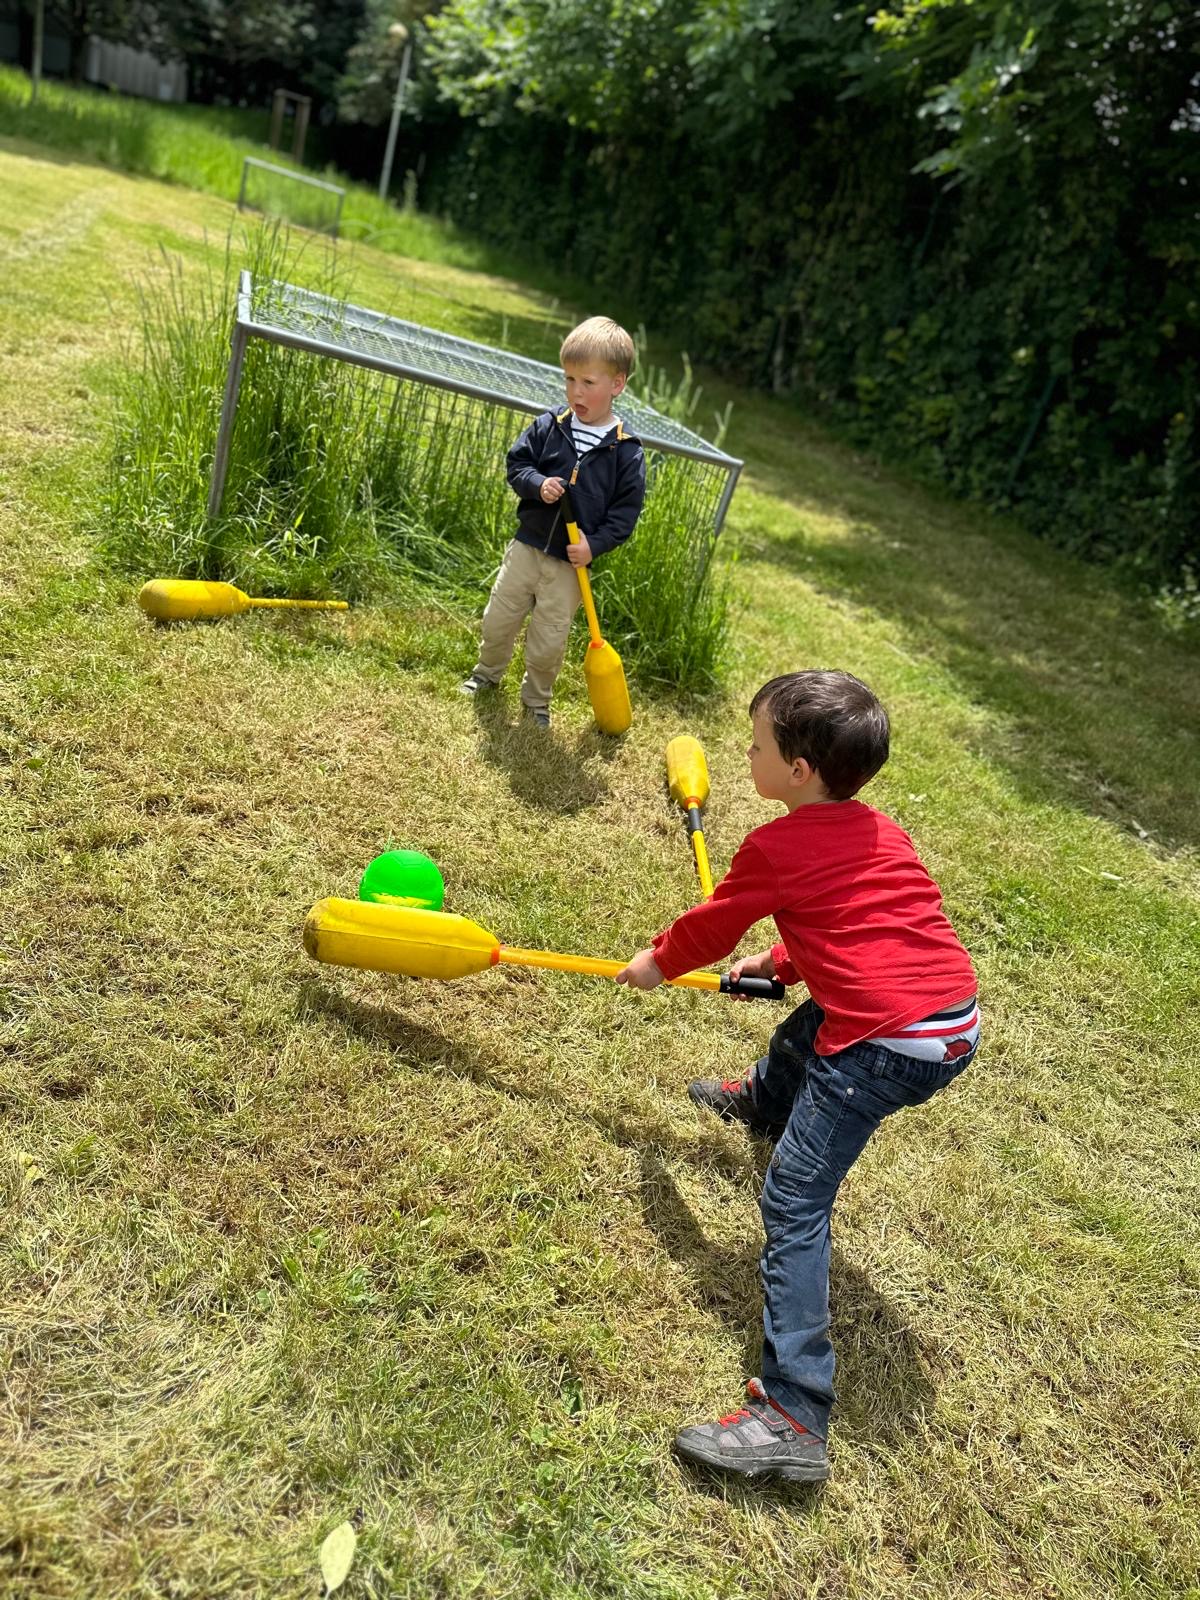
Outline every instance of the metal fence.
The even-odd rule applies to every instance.
[[[254,205],[247,197],[250,174],[252,169],[260,171],[335,195],[337,199],[332,224],[319,230],[328,232],[334,237],[338,236],[342,210],[346,192],[344,187],[256,158],[248,156],[244,158],[236,209],[266,210],[263,206]],[[292,216],[289,220],[300,221],[301,226],[306,225],[303,219]]]
[[[274,280],[253,280],[249,270],[240,274],[235,321],[209,494],[208,514],[217,516],[223,496],[244,360],[249,340],[256,339],[362,367],[438,391],[447,391],[519,413],[535,415],[564,405],[562,369]],[[640,438],[650,457],[657,451],[694,465],[685,500],[689,517],[711,521],[714,534],[720,532],[743,462],[716,448],[676,420],[665,416],[625,392],[614,408],[627,427]]]

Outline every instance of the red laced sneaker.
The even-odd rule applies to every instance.
[[[695,1104],[713,1112],[726,1121],[741,1121],[756,1135],[773,1140],[778,1139],[783,1131],[782,1126],[769,1125],[761,1120],[754,1105],[750,1087],[750,1078],[715,1080],[695,1080],[688,1085],[688,1096]]]
[[[747,1385],[748,1404],[715,1422],[686,1428],[677,1435],[674,1448],[683,1458],[701,1465],[751,1478],[770,1474],[790,1481],[817,1482],[828,1479],[830,1468],[824,1440],[802,1426],[766,1394],[760,1379],[754,1378]]]

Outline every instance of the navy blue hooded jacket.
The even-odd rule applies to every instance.
[[[568,486],[577,466],[579,473],[570,493],[578,525],[587,538],[594,558],[611,550],[630,536],[642,507],[645,491],[645,459],[640,441],[626,431],[619,419],[601,443],[579,460],[569,428],[570,409],[557,413],[547,412],[534,420],[522,433],[507,455],[507,480],[519,497],[517,540],[564,561],[568,559],[563,499],[549,505],[540,499],[540,486],[547,477],[559,477]]]

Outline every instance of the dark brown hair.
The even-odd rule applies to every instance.
[[[779,752],[789,763],[801,756],[816,770],[826,791],[836,800],[850,799],[887,761],[889,750],[889,727],[887,714],[870,689],[852,674],[828,669],[794,672],[770,680],[754,695],[749,707],[751,718],[762,709],[768,713]]]

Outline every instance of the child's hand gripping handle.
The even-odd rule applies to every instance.
[[[720,993],[728,995],[776,1000],[784,999],[786,993],[785,985],[778,979],[745,976],[738,979],[723,975],[720,982]]]

